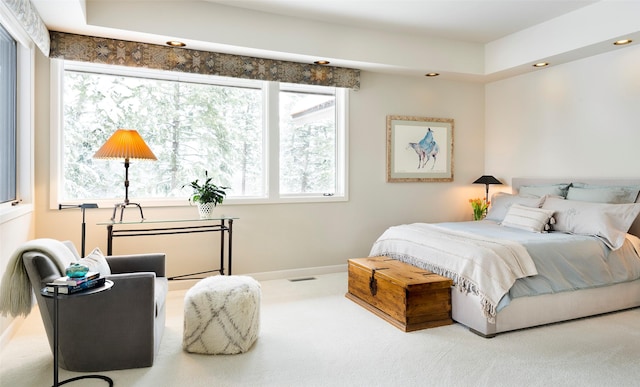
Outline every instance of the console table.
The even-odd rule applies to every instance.
[[[59,382],[58,377],[58,357],[59,335],[59,328],[58,319],[59,311],[58,302],[61,300],[73,297],[84,296],[88,296],[111,289],[114,283],[110,280],[106,280],[104,285],[71,294],[63,294],[58,292],[59,288],[67,285],[53,285],[54,291],[52,292],[48,292],[46,287],[42,288],[40,292],[42,296],[53,298],[54,306],[53,326],[54,330],[53,357],[54,355],[53,376],[53,386],[55,387],[82,379],[98,379],[103,380],[108,383],[110,387],[113,387],[113,380],[107,376],[99,375],[84,375],[64,380]]]
[[[194,279],[193,276],[213,272],[218,272],[223,276],[225,273],[225,266],[224,259],[226,254],[228,265],[228,275],[232,274],[232,246],[233,222],[239,218],[231,217],[220,217],[222,218],[196,219],[143,220],[141,221],[118,221],[101,222],[97,225],[105,225],[107,229],[107,255],[112,255],[113,251],[113,239],[120,237],[127,237],[161,235],[171,235],[193,233],[220,232],[220,256],[219,269],[215,269],[211,270],[168,277],[169,280]]]

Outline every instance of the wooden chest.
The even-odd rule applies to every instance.
[[[388,257],[369,257],[369,258],[348,259],[348,290],[347,297],[405,332],[445,325],[452,324],[451,313],[451,293],[452,280]]]

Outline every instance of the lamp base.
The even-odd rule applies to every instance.
[[[111,221],[114,221],[118,209],[120,209],[120,222],[122,222],[123,218],[123,214],[126,207],[129,206],[137,206],[140,212],[141,220],[144,220],[144,217],[141,205],[138,203],[122,202],[124,203],[119,203],[115,204],[115,205],[112,217],[111,216]]]

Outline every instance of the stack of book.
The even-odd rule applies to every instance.
[[[55,291],[54,287],[58,287],[58,293],[63,294],[71,294],[104,285],[105,281],[105,277],[100,277],[100,273],[96,272],[88,272],[84,277],[76,278],[69,277],[67,276],[58,278],[51,283],[48,283],[46,288],[47,292],[53,293]]]

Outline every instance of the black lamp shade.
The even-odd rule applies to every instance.
[[[487,184],[485,185],[494,184],[503,184],[497,179],[491,175],[484,175],[479,178],[472,183],[477,184]]]
[[[485,201],[488,202],[489,200],[489,185],[492,184],[503,184],[497,179],[491,175],[483,175],[475,181],[472,183],[477,184],[485,184],[486,192]]]

